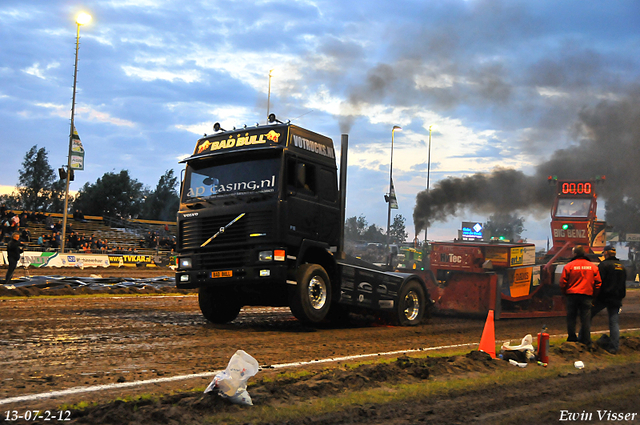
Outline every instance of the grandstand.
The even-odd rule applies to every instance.
[[[176,223],[150,220],[132,219],[121,219],[105,218],[98,216],[85,216],[83,221],[74,220],[69,216],[66,223],[76,233],[95,237],[108,242],[109,252],[113,252],[117,247],[126,250],[135,250],[138,254],[159,255],[171,255],[171,246],[159,245],[150,247],[145,238],[151,233],[166,239],[171,238],[175,239],[176,231]],[[44,222],[35,222],[29,221],[26,226],[22,225],[20,229],[28,228],[31,234],[31,242],[24,242],[25,251],[40,251],[47,250],[40,247],[37,242],[39,236],[53,233]],[[54,222],[63,221],[63,215],[59,213],[45,213],[45,217],[50,215]],[[74,251],[65,247],[66,252]],[[17,214],[23,211],[12,211]],[[56,251],[52,247],[49,251]]]

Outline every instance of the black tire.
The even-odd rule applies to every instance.
[[[305,323],[317,324],[321,322],[326,318],[331,306],[331,282],[325,270],[322,266],[315,264],[305,264],[300,266],[296,274],[297,286],[292,292],[290,302],[290,307],[293,314],[297,319]]]
[[[427,309],[427,301],[424,289],[420,283],[414,280],[405,283],[400,292],[397,304],[395,322],[402,326],[414,326],[420,324],[425,316],[425,313]]]
[[[234,294],[229,290],[222,288],[200,287],[198,297],[200,309],[204,317],[209,321],[216,324],[223,324],[233,321],[238,315],[242,307],[239,301],[234,298]]]

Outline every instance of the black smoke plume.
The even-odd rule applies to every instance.
[[[418,194],[413,216],[417,234],[435,221],[443,221],[463,210],[468,209],[488,214],[550,210],[555,192],[548,184],[548,176],[552,175],[562,179],[592,179],[598,176],[606,176],[605,184],[596,187],[599,198],[606,200],[608,223],[619,229],[631,229],[630,222],[640,226],[640,212],[633,208],[640,203],[640,89],[635,88],[625,99],[617,101],[603,101],[593,108],[581,110],[573,127],[573,133],[576,143],[569,148],[557,150],[551,154],[549,159],[536,167],[536,174],[530,176],[513,169],[497,169],[490,173],[480,173],[465,177],[450,177],[440,181],[429,192],[423,191]],[[634,230],[640,232],[640,227]]]

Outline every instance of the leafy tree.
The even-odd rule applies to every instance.
[[[406,219],[400,214],[394,216],[393,222],[390,226],[389,232],[390,240],[390,244],[400,244],[406,241],[408,234],[405,227]]]
[[[386,237],[384,233],[383,234],[383,229],[379,227],[372,223],[363,234],[363,239],[369,242],[382,243],[386,243]]]
[[[499,238],[501,237],[506,240],[517,241],[521,239],[521,234],[526,230],[523,225],[524,221],[524,217],[517,217],[517,215],[508,213],[497,213],[490,216],[488,220],[484,225],[485,233],[490,232],[490,235],[494,238]]]
[[[64,210],[64,199],[66,187],[66,180],[62,180],[58,179],[53,182],[51,188],[51,204],[50,211],[55,212],[59,212]]]
[[[138,217],[141,213],[145,198],[148,192],[139,181],[130,177],[127,170],[122,170],[118,173],[107,172],[93,184],[86,183],[79,191],[77,196],[73,204],[73,208],[81,211],[87,215],[133,217]]]
[[[14,191],[12,194],[0,195],[0,205],[4,205],[9,209],[15,210],[17,209],[21,209],[21,203],[19,195]]]
[[[354,216],[347,219],[345,223],[345,239],[355,241],[364,239],[364,234],[368,225],[367,221],[363,215],[357,216],[359,217]]]
[[[45,148],[38,149],[37,145],[33,145],[25,155],[22,165],[22,170],[19,171],[18,192],[22,208],[34,211],[53,211],[54,202],[56,207],[60,206],[60,201],[64,196],[58,189],[56,175],[53,170],[48,161],[48,155]]]
[[[148,219],[168,221],[175,221],[179,205],[179,196],[176,189],[178,183],[178,179],[174,174],[174,170],[167,170],[160,178],[155,190],[147,196],[144,203],[142,216]]]

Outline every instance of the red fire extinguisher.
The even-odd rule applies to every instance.
[[[537,354],[538,362],[546,366],[549,360],[548,358],[549,346],[549,334],[546,332],[548,328],[544,324],[542,330],[538,335],[538,350]]]

